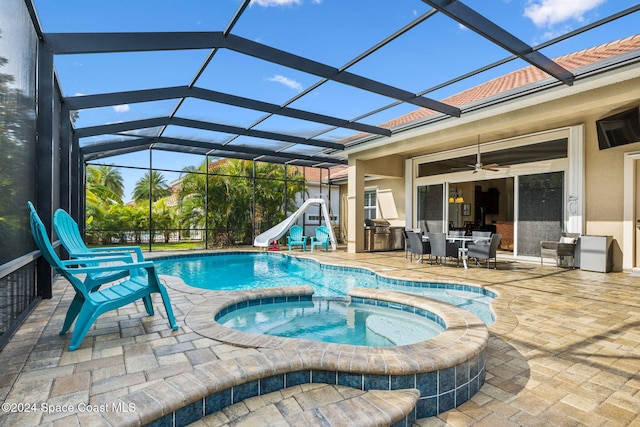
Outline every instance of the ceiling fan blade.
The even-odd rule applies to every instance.
[[[494,163],[492,164],[485,165],[484,164],[483,169],[487,169],[491,170],[498,169],[509,168],[509,166],[504,166]]]

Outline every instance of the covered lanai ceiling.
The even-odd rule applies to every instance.
[[[576,22],[544,35],[531,15],[498,13],[496,8],[525,8],[526,1],[476,0],[310,1],[242,0],[187,2],[150,1],[115,3],[89,8],[82,3],[33,1],[43,29],[42,36],[54,54],[66,110],[79,111],[73,127],[85,162],[151,148],[161,150],[307,166],[330,167],[347,163],[342,150],[350,145],[374,138],[385,138],[402,131],[405,125],[381,125],[421,108],[433,111],[431,120],[455,119],[465,114],[464,106],[438,101],[489,80],[530,65],[544,72],[555,85],[572,85],[576,76],[551,58],[635,34],[640,6],[635,1],[610,1],[605,14],[584,14]],[[520,16],[516,22],[508,16]]]

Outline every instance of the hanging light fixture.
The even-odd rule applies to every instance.
[[[448,200],[449,203],[464,203],[464,200],[461,194],[459,193],[457,187],[455,190],[455,193],[450,194],[450,196]]]

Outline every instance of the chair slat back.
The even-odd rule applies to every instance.
[[[298,241],[302,240],[303,231],[302,227],[298,225],[295,225],[290,228],[289,233],[290,236],[293,241]]]
[[[329,238],[329,231],[327,227],[325,226],[320,226],[316,228],[315,233],[316,240],[321,243],[322,243],[326,242]]]
[[[54,214],[54,227],[59,238],[62,244],[67,251],[67,252],[77,254],[88,253],[90,252],[83,240],[77,224],[67,212],[59,208]]]
[[[76,291],[87,297],[87,292],[80,279],[73,275],[62,263],[49,240],[45,227],[38,215],[32,203],[28,201],[28,205],[30,213],[30,222],[32,234],[37,247],[50,265],[53,268],[61,274],[72,284]]]
[[[60,269],[64,268],[61,261],[55,252],[53,247],[49,240],[45,227],[31,202],[28,202],[28,206],[30,213],[30,224],[33,237],[37,247],[47,261],[53,268]]]

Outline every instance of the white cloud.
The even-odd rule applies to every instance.
[[[525,9],[524,15],[532,20],[536,26],[540,27],[551,26],[572,19],[579,21],[583,21],[583,15],[587,12],[603,4],[607,0],[529,0]]]
[[[285,6],[298,5],[302,4],[302,0],[252,0],[250,4],[254,4],[265,7],[270,7]]]
[[[119,105],[113,106],[114,111],[117,113],[121,113],[126,112],[130,110],[130,106],[127,104],[121,104],[123,105]]]
[[[275,75],[267,78],[268,81],[275,82],[282,84],[298,92],[302,92],[302,85],[298,82],[294,80],[288,78],[281,75]]]

